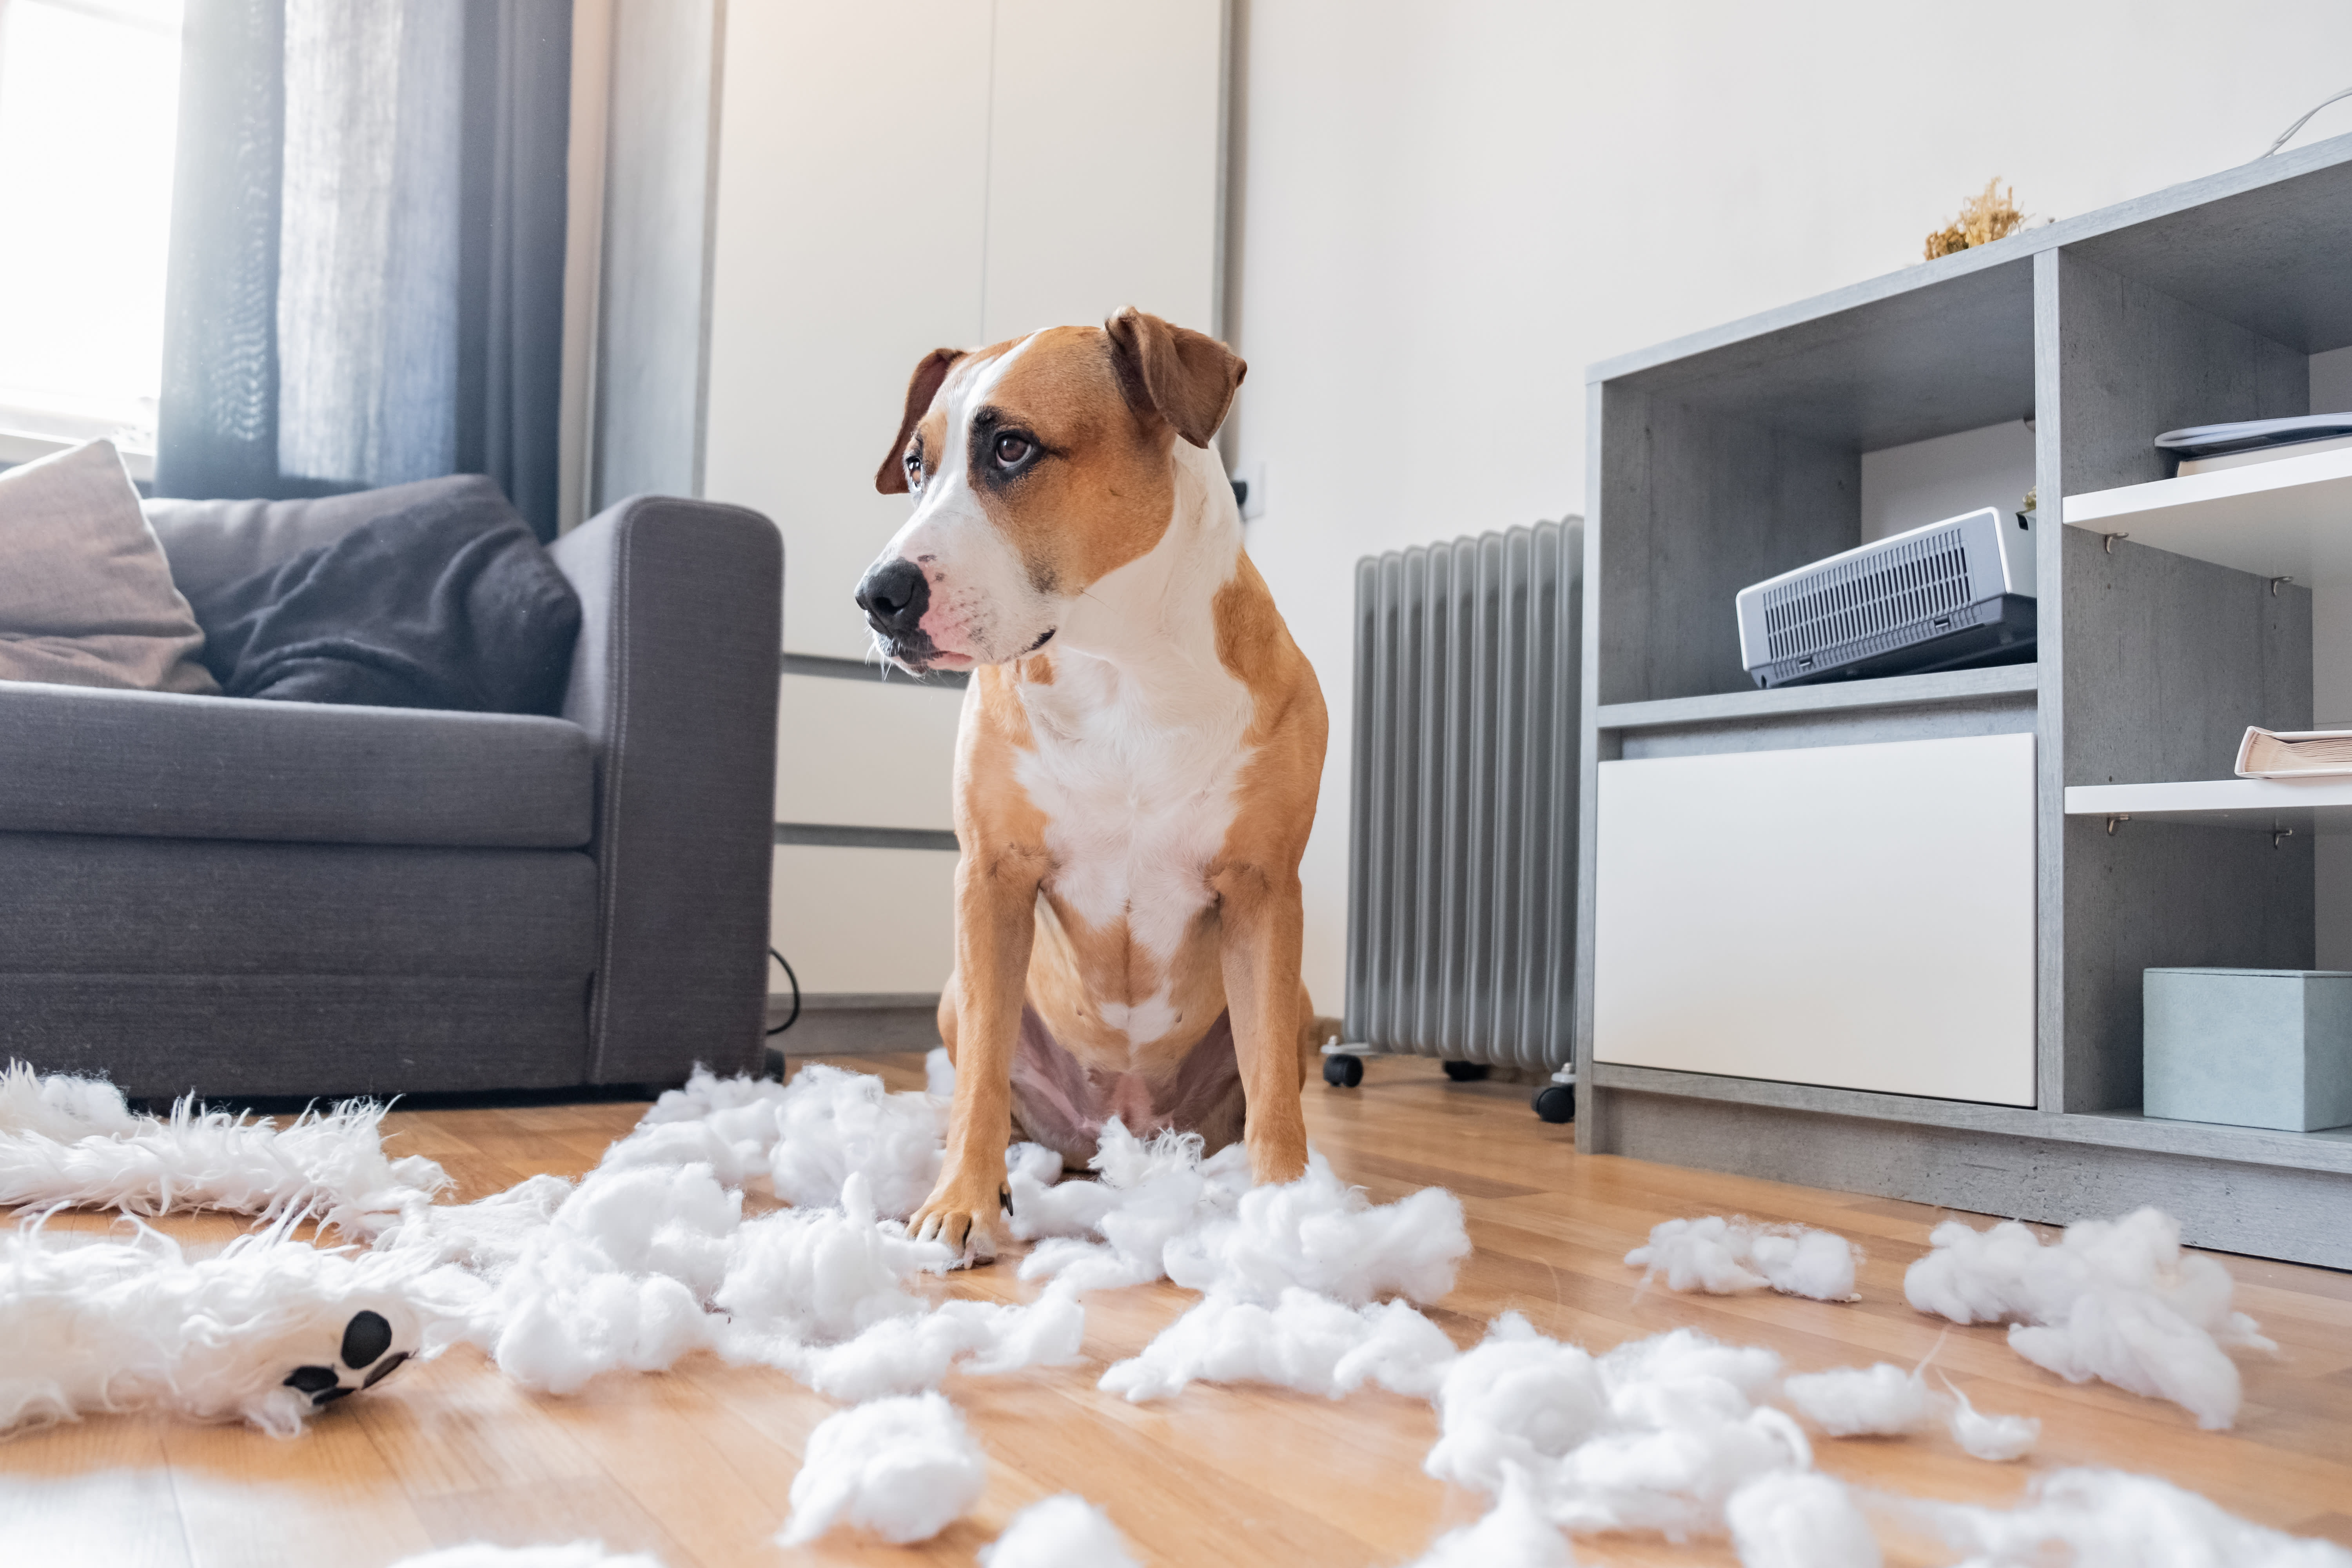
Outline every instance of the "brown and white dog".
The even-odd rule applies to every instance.
[[[977,1257],[992,1257],[1013,1131],[1083,1166],[1112,1116],[1139,1134],[1168,1127],[1202,1133],[1212,1150],[1243,1139],[1257,1182],[1295,1180],[1307,1159],[1300,1089],[1328,1022],[1315,1020],[1300,980],[1302,909],[1298,868],[1315,811],[1328,731],[1321,689],[1245,552],[1234,496],[1210,443],[1246,369],[1223,343],[1129,308],[1098,328],[1059,327],[977,351],[937,350],[918,364],[877,489],[912,494],[915,512],[865,576],[856,597],[886,657],[908,670],[972,670],[957,740],[955,968],[942,998],[939,1026],[958,1073],[942,1173],[911,1228]]]

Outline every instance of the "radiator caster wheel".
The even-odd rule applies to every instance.
[[[1363,1063],[1358,1057],[1341,1054],[1334,1054],[1325,1057],[1323,1064],[1323,1074],[1326,1083],[1334,1087],[1353,1089],[1360,1085],[1363,1076]]]
[[[1552,1124],[1568,1123],[1575,1118],[1575,1090],[1573,1086],[1554,1084],[1542,1088],[1532,1099],[1532,1109],[1542,1121]]]
[[[1489,1076],[1491,1068],[1488,1064],[1462,1060],[1445,1060],[1443,1064],[1444,1074],[1451,1081],[1466,1082],[1486,1080]]]

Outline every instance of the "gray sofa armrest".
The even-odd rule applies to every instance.
[[[678,1082],[698,1060],[723,1072],[746,1068],[758,1060],[765,1007],[782,569],[782,539],[768,520],[746,509],[675,498],[632,497],[555,542],[551,552],[581,596],[583,618],[563,715],[587,731],[598,755],[594,853],[600,885],[598,960],[590,1005],[589,1082]]]

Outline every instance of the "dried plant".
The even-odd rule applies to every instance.
[[[2003,187],[1998,176],[1990,181],[1982,193],[1965,201],[1956,222],[1927,237],[1925,257],[1930,260],[2007,237],[2024,226],[2025,214],[2015,205],[2013,187]]]

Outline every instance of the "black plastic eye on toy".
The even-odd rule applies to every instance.
[[[394,1340],[393,1329],[386,1319],[373,1310],[362,1310],[349,1321],[340,1346],[340,1358],[344,1366],[367,1375],[356,1385],[344,1384],[341,1374],[335,1367],[320,1365],[298,1366],[284,1381],[284,1384],[310,1395],[313,1407],[318,1409],[361,1389],[373,1386],[408,1359],[407,1351],[386,1354]]]

